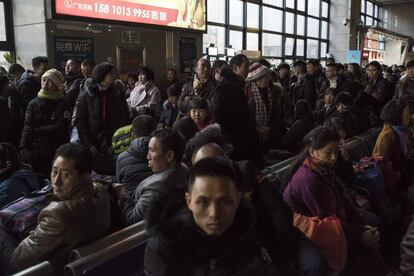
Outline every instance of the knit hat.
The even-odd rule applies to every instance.
[[[57,87],[59,91],[63,91],[64,87],[63,87],[66,80],[62,73],[55,69],[50,69],[43,74],[42,79],[46,77]]]
[[[270,70],[265,66],[257,62],[256,62],[250,66],[249,69],[249,73],[245,81],[253,81],[261,78],[270,72]]]

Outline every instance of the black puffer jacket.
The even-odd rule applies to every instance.
[[[65,90],[66,92],[65,99],[72,111],[74,108],[75,104],[80,92],[80,85],[83,78],[82,72],[78,72],[77,74],[70,73],[67,78],[66,81],[66,85]]]
[[[99,150],[108,150],[111,144],[113,133],[119,128],[128,124],[129,119],[128,110],[124,94],[117,86],[113,85],[104,91],[100,91],[97,84],[93,83],[92,79],[87,79],[85,83],[78,99],[78,108],[75,122],[78,130],[81,143],[89,147],[93,145]],[[104,100],[106,103],[105,111],[102,110]],[[105,113],[106,119],[103,119],[103,114]]]
[[[147,217],[147,224],[149,231],[153,236],[148,243],[145,254],[144,264],[145,274],[155,276],[219,276],[276,275],[269,264],[265,262],[261,254],[250,209],[247,202],[242,201],[237,211],[235,219],[232,225],[223,235],[217,238],[208,236],[197,226],[190,211],[185,205],[180,209],[164,204],[163,213],[159,213],[160,210],[153,209]]]
[[[338,93],[343,92],[349,92],[354,99],[358,92],[354,85],[354,83],[350,81],[344,76],[340,74],[338,75],[337,76],[337,85],[336,89]],[[325,79],[325,80],[322,85],[320,90],[319,97],[323,97],[324,94],[327,89],[330,88],[330,83],[328,79]]]
[[[20,148],[25,148],[31,151],[32,155],[32,159],[31,161],[34,166],[36,171],[47,173],[50,169],[51,162],[53,158],[56,149],[61,145],[69,141],[69,133],[68,129],[70,121],[71,115],[66,103],[63,98],[58,100],[50,100],[37,97],[32,101],[31,101],[27,109],[22,136],[20,142]]]
[[[33,71],[27,70],[22,76],[18,83],[20,97],[21,97],[22,106],[23,110],[23,114],[25,114],[27,107],[31,100],[35,99],[37,95],[37,94],[41,88],[41,85],[40,80],[35,77]]]
[[[143,180],[149,176],[153,174],[151,170],[148,166],[147,159],[146,157],[148,152],[148,144],[151,137],[140,137],[132,141],[128,149],[120,154],[117,159],[116,166],[116,172],[117,178],[120,183],[124,183],[127,187],[129,192],[134,192],[138,184]]]
[[[311,77],[307,75],[304,75],[296,82],[291,85],[289,92],[294,104],[299,100],[302,99],[306,99],[313,109],[317,108],[316,107],[317,91],[315,87],[314,83]]]

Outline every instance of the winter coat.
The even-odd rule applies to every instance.
[[[19,141],[21,132],[23,125],[24,114],[22,112],[22,108],[19,94],[16,86],[8,81],[7,77],[3,76],[1,81],[3,84],[0,88],[0,141],[6,141],[10,142],[16,146],[18,146]]]
[[[356,109],[362,112],[365,116],[369,118],[370,123],[371,127],[376,127],[380,126],[381,122],[380,115],[381,110],[379,105],[376,99],[371,95],[362,91],[360,91],[354,100],[354,105]]]
[[[57,275],[63,274],[63,266],[67,263],[69,254],[72,249],[92,241],[100,237],[106,233],[110,225],[110,199],[105,187],[99,185],[95,186],[91,183],[87,184],[86,183],[61,200],[57,199],[53,194],[49,194],[53,201],[39,213],[37,227],[31,232],[29,236],[22,241],[13,252],[12,260],[12,264],[15,270],[21,270],[47,260],[51,262]]]
[[[355,87],[353,82],[349,81],[346,77],[338,73],[337,78],[337,84],[336,89],[338,93],[343,92],[348,92],[354,98],[357,94],[358,92]],[[320,91],[319,96],[322,97],[327,89],[330,88],[330,84],[329,79],[325,79],[321,87]]]
[[[147,158],[148,150],[148,144],[151,137],[141,137],[133,140],[126,151],[123,152],[118,156],[116,164],[116,172],[117,178],[120,183],[124,183],[127,187],[129,192],[132,193],[134,192],[138,184],[143,180],[153,174],[151,170],[148,166]]]
[[[255,166],[262,168],[262,163],[259,147],[258,135],[250,118],[247,98],[244,93],[244,87],[245,83],[235,74],[229,69],[224,69],[222,73],[223,80],[218,84],[214,92],[214,96],[213,113],[214,121],[220,125],[223,134],[233,146],[234,150],[231,155],[232,159],[237,161],[244,160],[249,160],[253,162]]]
[[[122,194],[119,199],[118,202],[126,224],[131,225],[144,219],[144,215],[153,202],[160,198],[164,198],[167,196],[184,195],[187,188],[186,177],[187,177],[188,169],[179,164],[162,171],[154,174],[143,180],[137,187],[132,197],[128,194]]]
[[[69,141],[69,126],[71,115],[66,103],[63,98],[58,100],[50,100],[37,97],[32,101],[31,101],[27,109],[24,126],[20,143],[20,148],[25,148],[31,151],[32,155],[31,161],[36,171],[48,174],[55,151],[59,146]]]
[[[313,75],[310,76],[314,84],[316,90],[318,94],[321,94],[321,89],[323,85],[326,81],[326,77],[324,73],[320,71],[317,74]]]
[[[80,86],[81,82],[84,78],[81,72],[80,72],[76,74],[70,73],[68,76],[66,80],[66,84],[65,91],[66,91],[65,98],[72,112],[74,110],[75,104],[80,92]]]
[[[175,109],[169,100],[166,100],[163,105],[163,110],[160,117],[159,124],[162,127],[172,127],[177,119],[177,118],[179,111],[178,106],[175,107]]]
[[[158,118],[160,114],[159,113],[160,104],[161,98],[160,92],[157,86],[151,81],[149,81],[144,85],[140,84],[131,91],[128,101],[130,101],[131,108],[136,115],[148,114]]]
[[[19,198],[24,195],[40,189],[41,188],[36,177],[32,171],[23,169],[15,172],[10,176],[2,178],[0,178],[0,209],[11,202]]]
[[[19,93],[21,100],[23,110],[23,114],[25,114],[30,101],[36,98],[37,94],[41,88],[41,86],[40,79],[36,78],[33,71],[27,70],[21,77],[18,83],[19,91]]]
[[[99,150],[107,151],[111,145],[113,133],[122,126],[128,125],[129,121],[128,109],[123,92],[118,89],[118,86],[113,85],[105,91],[100,91],[97,84],[93,83],[92,79],[87,79],[84,85],[78,100],[78,108],[75,123],[78,129],[80,139],[81,143],[89,147],[93,145]],[[103,111],[103,102],[106,101],[106,107]],[[103,118],[105,113],[106,119]]]
[[[180,111],[182,114],[186,114],[189,110],[189,106],[192,99],[196,97],[200,97],[208,101],[209,105],[211,103],[213,92],[216,86],[216,82],[213,78],[209,78],[206,83],[200,85],[202,86],[201,90],[197,92],[194,90],[193,85],[194,80],[198,78],[195,75],[194,78],[188,81],[183,85],[182,92],[178,100],[178,107]],[[186,96],[187,97],[191,98],[189,100],[185,100]]]
[[[371,126],[370,121],[363,112],[358,109],[354,107],[350,106],[340,111],[337,111],[333,117],[339,118],[341,120],[345,123],[347,135],[346,137],[347,139],[357,135],[359,135],[370,129]]]
[[[291,86],[289,92],[289,93],[295,105],[297,101],[301,99],[306,99],[312,108],[314,109],[316,108],[317,92],[313,82],[310,76],[306,75],[304,75],[296,82],[291,84]]]
[[[288,186],[283,193],[284,201],[290,206],[294,212],[310,217],[315,217],[324,218],[335,214],[341,221],[344,228],[345,234],[350,241],[359,242],[361,236],[364,228],[359,223],[361,219],[358,214],[348,202],[343,199],[339,186],[335,179],[335,173],[331,171],[321,173],[317,172],[303,163],[294,174]]]
[[[381,108],[390,100],[391,100],[394,95],[394,91],[391,84],[388,80],[385,79],[380,75],[378,79],[370,79],[368,84],[370,85],[374,85],[378,88],[379,94],[379,98],[378,96],[377,100]]]
[[[310,114],[302,117],[294,122],[288,130],[286,134],[280,139],[278,144],[278,148],[285,149],[290,151],[294,151],[300,147],[303,139],[309,131],[310,132],[314,127],[314,120],[312,114]]]
[[[147,244],[144,261],[144,270],[146,275],[161,276],[218,276],[277,275],[268,263],[264,261],[254,226],[254,222],[249,205],[242,200],[238,209],[232,225],[219,237],[212,237],[205,234],[196,224],[191,213],[185,205],[179,211],[175,208],[164,208],[164,212],[160,213],[154,210],[147,217],[147,227],[153,236]]]
[[[393,129],[392,125],[388,124],[384,124],[382,130],[378,136],[372,154],[373,157],[381,156],[392,162],[393,166],[396,171],[401,171],[404,161],[404,155],[399,139],[397,135]]]
[[[407,96],[414,97],[414,79],[411,78],[406,75],[400,80],[399,80],[396,91],[396,94],[397,98],[402,98],[403,96]]]

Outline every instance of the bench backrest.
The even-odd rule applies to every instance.
[[[49,261],[45,261],[43,262],[28,268],[15,274],[12,275],[16,276],[53,276],[54,274],[54,269],[50,262]]]
[[[65,275],[69,275],[73,276],[84,275],[143,275],[143,267],[145,247],[148,237],[145,230],[141,232],[125,239],[106,248],[70,263],[65,266]]]

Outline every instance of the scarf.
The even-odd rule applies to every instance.
[[[408,134],[408,129],[404,126],[400,124],[398,125],[393,125],[392,127],[396,134],[397,134],[404,156],[406,156],[408,152],[408,143],[409,139]]]
[[[54,100],[58,100],[63,98],[64,96],[61,92],[57,91],[52,91],[54,92],[43,90],[45,89],[41,89],[38,93],[38,97],[43,99]]]
[[[272,92],[270,88],[267,88],[267,93],[263,96],[267,97],[267,98],[268,106],[265,102],[259,88],[256,83],[252,82],[250,86],[249,100],[249,104],[254,107],[255,121],[257,130],[262,141],[267,141],[270,137],[269,138],[270,132],[270,119],[271,109],[273,102],[271,94]]]

